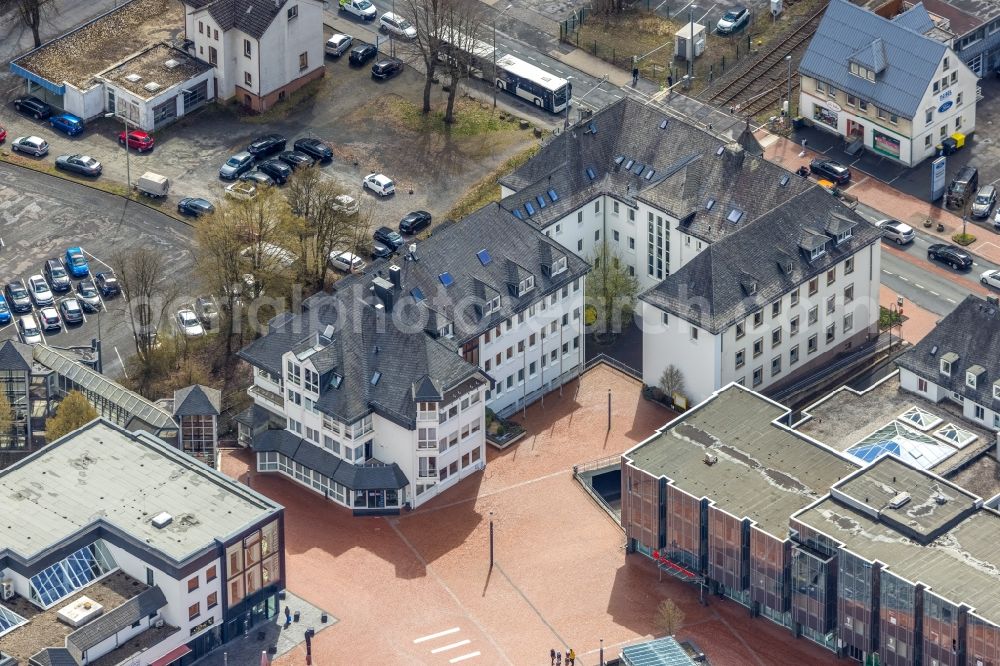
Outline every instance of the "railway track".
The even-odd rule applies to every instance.
[[[787,89],[787,66],[784,59],[790,55],[797,62],[816,30],[826,8],[825,4],[789,34],[785,35],[766,51],[732,84],[715,92],[707,101],[718,107],[738,107],[741,115],[753,115],[773,104],[781,98],[782,91]],[[798,87],[796,82],[793,89]]]

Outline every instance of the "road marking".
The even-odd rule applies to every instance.
[[[935,296],[941,297],[939,293],[934,291],[930,291],[929,293]]]
[[[432,654],[435,654],[453,649],[471,643],[471,639],[464,639],[464,640],[430,650]]]
[[[907,282],[911,281],[909,279],[901,275],[898,275],[899,279],[903,281]]]
[[[925,287],[924,286],[919,284],[920,283],[914,283],[914,286],[920,289],[925,289]]]
[[[421,637],[413,640],[413,644],[417,644],[445,636],[451,634],[456,633],[460,631],[460,627],[453,627],[453,628],[433,634]]]
[[[895,274],[885,269],[881,269],[884,274],[891,276]]]
[[[482,654],[478,651],[476,651],[450,659],[449,662],[453,664],[469,659],[480,656]]]
[[[953,304],[957,303],[956,302],[955,300],[950,298],[946,298],[947,301]]]
[[[116,355],[118,358],[119,362],[122,367],[122,372],[127,379],[129,379],[125,365],[119,352],[116,345],[114,348]]]
[[[686,10],[692,5],[694,0],[691,0],[689,3],[679,10],[673,13],[675,17],[679,15],[685,11]]]
[[[668,0],[662,0],[662,2],[654,8],[654,12],[658,11],[662,6],[668,2]]]
[[[698,19],[697,23],[701,24],[704,19],[710,12],[714,10],[717,5],[713,3],[712,7],[707,11]]]

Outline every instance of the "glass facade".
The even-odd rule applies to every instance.
[[[76,551],[64,559],[44,569],[30,578],[30,593],[31,601],[44,608],[48,608],[67,596],[118,568],[118,565],[102,541],[97,541]]]
[[[669,559],[695,572],[704,572],[702,557],[706,550],[703,541],[707,541],[707,521],[702,522],[702,501],[671,485],[667,485],[667,502],[666,541],[664,545]],[[702,529],[704,523],[706,530]]]
[[[746,574],[749,563],[744,561],[743,521],[713,506],[708,506],[708,577],[728,589],[743,590],[747,587]]]
[[[801,546],[797,546],[792,548],[792,614],[794,622],[800,625],[801,630],[813,637],[825,636],[831,632],[835,625],[837,605],[836,568],[836,557],[825,556]]]
[[[661,480],[629,466],[624,466],[622,477],[622,524],[628,539],[633,540],[649,552],[662,548],[665,534],[665,506],[661,492]]]
[[[863,654],[873,651],[876,625],[877,608],[873,608],[876,587],[875,582],[877,571],[872,564],[846,551],[841,551],[838,557],[839,567],[837,584],[838,599],[839,634],[849,656],[860,660]]]
[[[967,663],[971,666],[1000,666],[1000,627],[981,618],[970,611],[966,616],[966,652],[968,656]]]
[[[923,655],[926,662],[931,664],[934,659],[939,666],[958,666],[965,661],[960,659],[959,644],[959,607],[925,589],[923,593]]]
[[[0,450],[23,450],[29,447],[29,432],[28,428],[29,410],[28,371],[19,371],[1,370],[0,375],[0,388],[3,392],[11,408],[11,427],[9,432],[0,434]]]
[[[278,521],[274,520],[263,527],[250,533],[227,547],[226,558],[227,599],[229,608],[233,608],[247,597],[251,597],[262,589],[279,582],[282,577],[280,557],[281,553],[281,545],[278,536]]]
[[[773,536],[755,527],[750,528],[750,585],[751,599],[756,609],[772,619],[786,626],[790,625],[789,593],[790,579],[790,558],[791,542],[779,540]]]
[[[917,611],[915,590],[912,584],[884,570],[880,577],[880,602],[881,610],[880,627],[880,663],[886,666],[906,666],[918,662],[919,657],[914,653]]]

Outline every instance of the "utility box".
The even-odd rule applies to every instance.
[[[782,0],[770,0],[770,11],[773,17],[777,18],[781,14],[783,10]]]
[[[702,55],[706,46],[706,26],[695,23],[689,23],[675,33],[675,56],[689,61]]]

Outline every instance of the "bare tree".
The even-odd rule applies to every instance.
[[[443,45],[442,41],[445,31],[444,19],[449,7],[456,0],[403,0],[404,11],[412,18],[417,35],[414,41],[425,70],[422,113],[427,115],[431,110],[431,91]]]
[[[675,603],[672,599],[666,599],[659,604],[655,613],[654,620],[657,627],[663,631],[669,636],[675,635],[677,630],[683,625],[685,617],[684,613]]]
[[[164,255],[155,248],[142,246],[133,248],[121,248],[111,254],[110,262],[120,283],[130,324],[134,335],[137,353],[141,360],[147,360],[157,341],[157,334],[164,322],[164,317],[179,295],[179,285],[166,281],[166,260]]]
[[[449,78],[448,100],[444,120],[446,124],[454,123],[454,108],[460,81],[469,77],[475,64],[477,37],[485,21],[485,5],[477,0],[449,0],[444,24],[446,33],[450,36],[450,41],[454,48],[449,49],[446,61],[446,67]]]
[[[196,268],[205,287],[213,293],[219,294],[222,301],[221,326],[227,359],[232,352],[235,322],[242,321],[243,309],[239,286],[244,280],[240,252],[245,246],[245,240],[241,238],[238,217],[235,213],[236,202],[227,199],[218,207],[213,215],[200,218],[195,234],[195,256]]]
[[[19,17],[24,25],[32,31],[34,47],[41,47],[40,27],[42,20],[51,12],[56,12],[57,8],[52,0],[0,0],[0,13],[13,9],[17,11]]]
[[[672,364],[666,367],[659,380],[659,387],[667,397],[672,399],[674,394],[683,394],[685,391],[685,381],[681,370]]]

